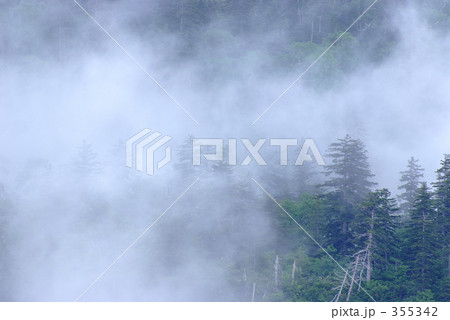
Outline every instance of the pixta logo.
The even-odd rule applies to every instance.
[[[239,139],[227,139],[226,147],[223,139],[200,138],[202,139],[193,138],[192,143],[192,161],[193,166],[197,166],[201,165],[202,160],[226,162],[229,166],[237,166],[235,165],[247,166],[254,160],[256,165],[265,166],[267,164],[260,152],[268,140],[271,147],[279,151],[279,165],[284,166],[288,166],[288,147],[298,146],[298,140],[289,138],[277,139],[259,139],[253,144],[250,139],[245,138]],[[166,146],[164,157],[158,161],[156,159],[157,154],[161,158],[161,152],[155,154],[158,150],[171,140],[172,137],[163,135],[159,132],[148,129],[144,129],[127,140],[126,145],[126,165],[131,168],[135,167],[138,171],[145,172],[149,175],[155,174],[155,167],[159,170],[171,161],[171,146]],[[325,162],[313,139],[305,139],[295,159],[295,165],[300,166],[307,162],[315,161],[317,165],[324,166]],[[238,152],[245,151],[245,158],[238,164]],[[240,146],[238,149],[238,141],[240,141]]]
[[[207,147],[208,149],[214,148],[216,152],[212,153],[203,154],[204,159],[211,161],[224,161],[224,139],[193,139],[193,165],[197,166],[201,164],[202,154],[202,147]],[[260,153],[260,151],[268,139],[260,139],[254,144],[248,139],[240,139],[247,155],[239,165],[245,166],[249,165],[253,158],[257,165],[263,166],[268,165]],[[313,139],[305,139],[299,152],[296,158],[295,165],[300,166],[306,161],[313,161],[312,155],[318,166],[324,166],[325,162],[316,145]],[[288,146],[298,146],[298,139],[293,139],[283,138],[281,139],[269,139],[269,144],[278,148],[279,152],[279,163],[282,167],[288,165]],[[234,166],[238,165],[237,158],[238,149],[237,144],[238,139],[228,139],[227,155],[228,165]]]
[[[145,168],[145,172],[149,175],[154,175],[154,166],[156,166],[158,170],[168,164],[171,160],[171,146],[167,146],[165,150],[165,154],[164,158],[156,162],[155,157],[155,152],[173,138],[169,136],[163,136],[160,132],[149,130],[151,129],[146,128],[128,139],[126,143],[126,166],[132,168],[134,164],[138,171],[144,172],[144,166]]]

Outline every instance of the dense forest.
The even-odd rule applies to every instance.
[[[200,166],[192,166],[192,136],[184,132],[185,140],[178,147],[172,168],[150,177],[125,167],[125,137],[116,144],[105,142],[109,151],[96,150],[89,141],[78,142],[69,159],[54,161],[50,158],[29,156],[21,166],[0,152],[0,301],[73,300],[143,231],[168,208],[167,213],[81,300],[99,301],[450,301],[450,155],[443,155],[439,168],[426,168],[435,171],[435,180],[426,182],[420,161],[413,157],[404,160],[405,168],[393,179],[399,188],[391,191],[381,185],[372,171],[364,137],[346,136],[332,139],[324,156],[327,165],[279,166],[273,160],[267,167],[246,169],[212,161]],[[254,78],[296,77],[344,32],[373,1],[365,0],[178,0],[153,1],[82,0],[77,1],[121,41],[133,34],[132,40],[152,49],[158,59],[148,59],[140,52],[137,57],[163,78],[169,72],[163,67],[180,68],[195,66],[189,76],[189,90],[213,90],[233,81],[245,91]],[[0,0],[0,70],[6,70],[13,59],[23,74],[49,65],[62,69],[75,62],[81,52],[101,55],[115,45],[72,1]],[[301,80],[307,89],[321,93],[340,85],[344,76],[379,64],[388,59],[398,44],[398,34],[391,21],[392,13],[416,2],[426,23],[439,35],[450,32],[450,4],[448,0],[405,1],[379,0],[322,58]],[[198,182],[172,207],[172,202],[199,176]],[[241,93],[248,101],[260,93]]]
[[[221,83],[231,78],[235,81],[253,75],[241,72],[233,67],[241,62],[253,64],[253,72],[266,76],[289,73],[296,75],[323,52],[373,1],[364,0],[285,0],[281,1],[259,0],[244,1],[232,0],[203,0],[129,1],[125,4],[116,0],[85,0],[80,2],[97,20],[114,34],[132,34],[143,44],[150,45],[153,51],[165,53],[160,64],[169,63],[173,66],[201,62],[196,78],[203,85]],[[44,63],[58,61],[63,64],[72,62],[80,51],[103,52],[110,43],[110,39],[99,36],[98,26],[89,22],[89,18],[82,15],[74,17],[81,10],[71,1],[21,1],[1,0],[0,20],[8,21],[0,37],[0,57],[20,56],[23,62]],[[318,87],[328,85],[344,74],[356,70],[363,65],[374,64],[387,57],[396,43],[397,35],[389,20],[393,12],[400,10],[413,1],[401,0],[379,0],[342,38],[322,59],[321,63],[309,72],[304,81]],[[423,16],[433,28],[441,32],[448,32],[450,25],[448,17],[450,9],[447,0],[418,1]]]

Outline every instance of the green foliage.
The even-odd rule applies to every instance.
[[[450,276],[450,155],[446,154],[441,162],[441,167],[436,171],[437,175],[436,180],[433,184],[434,190],[434,195],[436,210],[436,226],[435,231],[439,236],[439,244],[441,251],[442,258],[440,262],[441,268],[443,271],[443,276],[446,280],[442,283],[442,287],[449,288],[448,284]],[[443,290],[443,294],[448,297],[450,295],[449,291]]]
[[[156,245],[142,255],[152,261],[145,264],[144,272],[150,273],[146,285],[176,286],[177,282],[160,283],[178,271],[194,267],[178,263],[184,261],[208,264],[207,274],[198,275],[214,284],[216,274],[224,275],[225,281],[216,287],[231,287],[226,293],[218,290],[210,295],[218,299],[234,301],[251,301],[255,286],[254,301],[332,301],[341,287],[348,291],[350,280],[343,281],[343,271],[330,256],[351,273],[356,259],[366,257],[360,264],[361,276],[357,280],[377,301],[450,301],[449,238],[450,196],[450,157],[445,155],[431,191],[424,184],[421,188],[422,170],[413,157],[409,160],[407,170],[401,172],[401,209],[411,219],[395,221],[396,204],[387,189],[372,191],[374,184],[364,143],[347,135],[329,146],[330,163],[327,167],[321,193],[317,194],[311,186],[313,172],[306,167],[282,174],[271,172],[266,178],[269,185],[282,191],[276,196],[291,218],[269,199],[265,208],[258,205],[261,200],[248,183],[240,181],[226,163],[192,167],[192,136],[188,136],[179,150],[174,193],[183,188],[182,184],[205,172],[204,187],[180,200],[180,208],[165,217],[169,222],[158,226],[163,231],[153,240]],[[142,44],[161,54],[160,65],[194,65],[204,85],[220,85],[227,81],[247,80],[252,74],[242,74],[239,66],[252,65],[251,71],[259,76],[276,75],[297,77],[335,41],[373,0],[290,0],[286,1],[266,0],[160,0],[140,3],[140,10],[124,19],[124,30],[135,35]],[[60,1],[2,0],[0,4],[0,20],[5,30],[0,36],[0,60],[10,57],[36,65],[70,60],[81,52],[101,52],[110,41],[73,3]],[[394,1],[379,1],[354,27],[347,31],[305,76],[304,81],[316,88],[330,87],[359,66],[385,59],[396,45],[396,34],[388,20]],[[77,230],[114,221],[122,227],[130,225],[132,208],[151,203],[152,214],[167,201],[165,192],[130,176],[122,190],[131,199],[118,206],[115,217],[110,216],[116,200],[86,189],[73,203],[85,216],[73,224]],[[4,262],[10,257],[13,229],[9,222],[15,210],[12,198],[0,189],[0,275],[2,282],[9,274]],[[449,31],[450,7],[447,0],[421,1],[430,25],[441,32]],[[74,168],[87,182],[100,168],[96,153],[90,145],[83,141]],[[85,1],[86,7],[109,31],[107,8],[113,1]],[[367,294],[355,284],[349,301],[369,301]],[[316,243],[327,249],[329,257]],[[6,298],[0,288],[0,300]],[[262,220],[271,222],[270,226],[262,224]],[[221,199],[220,204],[209,199]]]
[[[280,204],[291,214],[292,218],[305,228],[315,240],[320,242],[324,241],[324,227],[326,224],[326,218],[323,211],[321,201],[318,197],[304,193],[296,203],[290,200],[284,201]],[[288,247],[295,249],[301,243],[309,243],[313,253],[317,251],[317,247],[311,240],[285,213],[280,210],[278,213],[279,221],[279,227],[285,241],[280,246],[281,248]]]
[[[331,159],[331,164],[327,165],[325,175],[330,178],[321,186],[326,188],[330,191],[324,195],[325,202],[328,206],[328,219],[330,220],[328,234],[333,234],[331,243],[343,254],[347,254],[354,235],[350,228],[350,226],[357,212],[357,207],[370,191],[375,184],[369,180],[374,176],[370,170],[367,153],[364,144],[361,140],[352,138],[348,135],[345,137],[330,145],[328,155]]]
[[[408,299],[408,301],[415,302],[432,302],[436,301],[433,293],[430,289],[425,289],[427,290],[417,292],[416,294]]]
[[[370,281],[372,274],[383,273],[387,271],[395,253],[395,247],[396,241],[394,233],[394,227],[393,214],[398,210],[395,200],[390,197],[390,192],[386,189],[381,189],[369,194],[368,198],[360,207],[355,219],[352,223],[352,228],[357,234],[355,241],[355,245],[358,252],[362,251],[366,255],[367,271],[367,280]]]
[[[254,56],[258,57],[257,69],[263,73],[272,74],[299,73],[340,35],[371,2],[355,0],[348,1],[302,0],[275,1],[271,0],[255,1],[219,0],[157,0],[150,3],[134,1],[135,11],[125,9],[128,15],[123,18],[121,29],[138,36],[142,44],[165,54],[166,64],[188,64],[193,61],[202,61],[199,72],[205,84],[217,84],[240,76],[238,65],[249,60],[254,65]],[[52,59],[62,63],[79,55],[79,50],[102,52],[111,39],[100,38],[96,25],[90,23],[73,3],[53,0],[45,1],[23,0],[19,1],[3,0],[0,4],[0,21],[7,20],[5,33],[0,37],[0,41],[5,44],[0,52],[0,56],[15,55],[37,64]],[[393,37],[393,32],[385,26],[387,4],[380,2],[333,47],[307,76],[307,83],[319,88],[336,83],[347,72],[379,56],[382,50],[386,52],[394,45],[389,39]],[[117,17],[108,16],[111,7],[122,8],[113,1],[83,1],[82,5],[109,30],[113,28],[106,22]],[[361,55],[361,43],[373,43],[375,38],[379,45]],[[437,19],[445,23],[445,14]]]
[[[367,195],[374,183],[369,180],[374,176],[371,172],[366,149],[364,144],[361,140],[351,138],[348,134],[342,139],[338,139],[338,142],[330,144],[329,151],[327,155],[331,160],[331,164],[327,165],[325,175],[331,178],[322,185],[342,194],[344,200],[353,205],[358,204]]]
[[[436,263],[439,259],[438,240],[436,236],[436,214],[432,200],[432,196],[425,183],[419,189],[415,200],[410,212],[410,220],[407,227],[408,235],[407,245],[409,249],[407,253],[410,263],[410,277],[414,279],[418,289],[421,291],[432,288],[435,284],[436,273],[439,269]]]

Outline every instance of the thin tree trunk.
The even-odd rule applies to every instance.
[[[300,26],[302,23],[303,18],[302,20],[303,15],[302,17],[302,12],[303,4],[304,0],[302,0],[302,4],[300,6],[300,0],[297,0],[297,13],[299,24]]]
[[[362,267],[360,272],[358,284],[358,291],[360,291],[361,287],[362,275],[364,270],[364,266],[367,255],[367,253],[365,253],[364,256],[362,263]]]
[[[348,273],[346,272],[339,291],[337,296],[335,302],[339,302],[339,299],[342,292],[343,287],[346,281],[347,275]]]
[[[278,277],[279,263],[279,259],[278,255],[276,255],[274,269],[274,275],[275,283],[275,287],[278,288]]]
[[[184,9],[184,1],[185,0],[181,1],[181,7],[180,22],[180,31],[183,31],[183,25]]]
[[[292,280],[292,284],[294,284],[295,274],[296,265],[296,261],[294,260],[292,268],[291,278]]]
[[[58,27],[58,54],[59,62],[62,62],[62,29],[60,24]]]
[[[359,262],[360,255],[358,253],[356,260],[353,270],[352,275],[350,286],[347,295],[346,300],[348,303],[351,294],[352,288],[353,286],[356,273]]]
[[[322,16],[319,16],[319,22],[318,33],[320,37],[322,26],[321,28],[322,24]]]
[[[372,258],[372,252],[371,252],[373,244],[373,236],[374,224],[375,214],[374,210],[372,210],[371,215],[371,220],[370,229],[368,237],[367,256],[367,275],[366,280],[369,282],[371,280],[372,268],[372,261],[371,256]]]
[[[371,263],[372,263],[371,259],[371,255],[372,254],[368,253],[367,260],[367,269],[366,280],[368,283],[371,279],[372,269]]]
[[[252,300],[250,301],[254,302],[255,295],[256,283],[257,282],[253,282],[252,298]]]

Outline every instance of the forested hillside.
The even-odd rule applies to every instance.
[[[290,73],[296,75],[323,52],[373,1],[367,0],[286,0],[281,1],[259,0],[242,1],[234,0],[199,0],[127,1],[126,4],[116,0],[87,0],[79,2],[108,29],[113,28],[113,34],[131,34],[142,44],[151,46],[152,50],[165,53],[162,62],[181,65],[201,61],[201,71],[195,76],[203,85],[212,82],[222,82],[234,77],[247,77],[252,75],[238,73],[232,66],[244,61],[254,65],[254,72],[266,76]],[[2,0],[0,18],[7,22],[1,36],[1,57],[21,55],[24,59],[53,60],[67,63],[74,59],[79,51],[104,50],[110,40],[106,37],[99,42],[97,26],[89,23],[89,17],[75,16],[74,3],[70,1],[18,1]],[[356,70],[363,65],[374,64],[387,57],[396,43],[396,32],[391,23],[390,18],[394,12],[400,10],[413,1],[382,0],[370,9],[322,59],[321,63],[306,76],[305,81],[315,85],[328,85],[344,74]],[[424,18],[435,29],[445,33],[449,30],[449,6],[446,0],[418,1]],[[45,29],[40,28],[45,22]]]
[[[144,120],[153,128],[160,126],[159,116],[171,108],[159,103],[167,97],[142,73],[137,77],[124,67],[130,60],[116,45],[115,40],[132,52],[140,63],[178,95],[189,91],[194,113],[213,123],[216,91],[236,102],[227,114],[240,115],[263,106],[250,102],[269,91],[267,82],[259,88],[258,79],[286,80],[291,83],[340,36],[342,36],[301,79],[303,90],[333,101],[328,92],[339,89],[350,76],[381,65],[398,53],[400,34],[391,17],[414,4],[420,19],[433,33],[447,39],[450,31],[450,4],[448,0],[380,0],[348,30],[374,0],[159,0],[152,1],[86,0],[77,1],[111,34],[107,36],[73,1],[0,0],[0,70],[9,76],[0,76],[0,93],[6,101],[0,103],[1,126],[13,139],[2,138],[0,153],[0,301],[75,300],[125,249],[126,253],[80,300],[102,301],[450,301],[450,154],[442,154],[439,167],[423,167],[414,152],[403,160],[404,169],[388,181],[390,188],[374,173],[364,134],[328,135],[324,148],[325,167],[308,162],[301,166],[280,166],[274,161],[262,168],[231,166],[226,162],[202,162],[201,166],[192,166],[192,129],[179,133],[184,141],[174,148],[172,167],[151,177],[125,167],[125,141]],[[421,114],[438,99],[434,96],[421,100],[419,111],[405,104],[402,117],[390,117],[396,122]],[[414,151],[439,144],[449,148],[448,138],[420,144],[401,140]],[[77,130],[53,130],[56,122],[69,123],[73,120],[77,129],[92,135],[78,140]],[[352,91],[348,100],[368,103],[376,97],[394,95],[395,87],[389,93],[373,91],[365,101]],[[288,119],[301,139],[303,118],[286,113],[280,122]],[[111,62],[111,72],[95,83],[101,60]],[[123,118],[114,100],[120,101],[126,110],[142,104],[142,109]],[[393,147],[382,151],[386,167],[398,156]],[[119,68],[125,68],[120,85],[114,86],[107,82]],[[177,129],[185,119],[177,114],[167,121]],[[427,122],[426,127],[441,138],[437,124]],[[129,252],[127,248],[147,228],[148,232]],[[418,92],[428,91],[411,85],[411,97]],[[80,84],[66,80],[75,79],[87,87],[71,93]],[[120,130],[120,142],[107,135]],[[425,179],[424,170],[434,173],[434,180]],[[107,138],[93,142],[103,129]],[[444,117],[448,107],[437,104]],[[145,92],[138,96],[127,85]],[[378,132],[395,140],[391,131]],[[405,48],[420,47],[422,37],[417,42]],[[191,97],[207,93],[200,102]],[[155,105],[161,106],[161,113],[152,113]],[[331,112],[340,106],[328,103]],[[98,121],[86,131],[92,118]],[[432,83],[427,73],[422,82]],[[325,127],[333,129],[335,118]],[[55,138],[55,145],[49,142],[48,135]],[[217,107],[216,120],[223,110]],[[351,125],[357,132],[360,124]],[[85,69],[77,67],[87,61]],[[319,121],[313,117],[304,122]]]

